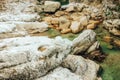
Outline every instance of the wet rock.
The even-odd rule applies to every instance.
[[[77,33],[83,30],[83,26],[81,26],[81,23],[77,21],[73,21],[70,27],[70,29],[71,29],[73,33]]]
[[[61,4],[59,2],[51,1],[45,1],[44,4],[44,12],[54,12],[58,9],[60,8]]]
[[[72,54],[79,54],[87,50],[96,40],[96,33],[94,31],[90,30],[86,30],[82,32],[78,37],[73,40],[73,50]]]

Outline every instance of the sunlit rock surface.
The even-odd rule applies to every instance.
[[[20,37],[18,38],[12,38],[8,39],[0,40],[0,79],[3,80],[9,79],[14,80],[22,80],[20,79],[27,80],[33,80],[35,78],[40,77],[47,74],[49,71],[59,66],[62,62],[65,57],[69,54],[71,50],[71,46],[72,46],[70,41],[63,39],[62,39],[59,37],[58,37],[54,39],[50,39],[46,37]]]
[[[3,21],[1,22],[6,21],[25,21],[30,22],[31,21],[35,21],[40,18],[38,14],[35,12],[35,8],[37,3],[37,0],[1,0],[0,3],[1,7],[0,14],[0,21]]]
[[[99,70],[99,66],[97,64],[90,60],[85,59],[79,56],[70,55],[72,48],[73,45],[72,42],[66,39],[62,39],[61,37],[57,37],[54,39],[50,39],[46,37],[17,37],[19,38],[14,38],[4,39],[0,40],[0,79],[3,80],[11,79],[14,80],[19,80],[23,79],[28,80],[53,80],[57,79],[59,80],[63,79],[70,80],[93,80],[97,78],[97,71]]]

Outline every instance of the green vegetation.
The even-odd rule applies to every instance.
[[[111,34],[101,26],[99,26],[95,31],[97,34],[97,38],[100,43],[101,46],[104,53],[106,53],[108,55],[103,63],[100,63],[100,64],[103,69],[102,73],[101,74],[103,80],[120,80],[120,61],[119,63],[120,59],[120,50],[115,48],[109,43],[103,41],[103,37],[105,36],[109,36]],[[111,47],[113,48],[110,48]]]

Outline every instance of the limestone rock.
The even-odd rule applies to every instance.
[[[67,33],[72,31],[69,29],[71,22],[67,19],[63,17],[60,17],[59,20],[59,27],[61,31],[61,33]]]
[[[77,33],[81,31],[83,28],[83,26],[81,26],[81,23],[77,21],[73,21],[70,27],[70,29],[71,29],[73,33]]]
[[[100,45],[101,44],[97,41],[91,46],[90,47],[87,51],[87,53],[89,53],[98,49],[99,49]]]
[[[92,23],[93,24],[88,24],[87,27],[87,29],[95,29],[96,28],[96,24]]]
[[[90,30],[86,30],[82,32],[78,37],[73,40],[73,50],[72,54],[80,54],[82,52],[86,51],[96,40],[96,33],[94,31]]]
[[[49,72],[51,73],[41,78],[35,79],[38,80],[57,80],[55,79],[60,80],[83,80],[80,76],[73,73],[68,69],[67,68],[59,67],[57,68],[51,72]]]
[[[44,32],[44,31],[48,30],[48,24],[44,22],[1,22],[0,25],[0,39],[3,38],[8,38],[12,37],[25,36],[32,34]]]
[[[35,12],[35,8],[37,4],[37,0],[2,0],[4,1],[3,5],[5,6],[2,6],[6,9],[4,11],[0,11],[0,21],[29,21],[27,22],[33,21],[31,22],[38,20],[36,19],[40,18],[38,14]]]
[[[103,22],[105,28],[109,30],[109,32],[117,36],[120,36],[120,19],[114,19],[112,20],[107,20]]]
[[[81,16],[80,21],[80,22],[82,26],[87,26],[88,22],[88,20],[89,20],[87,16]]]
[[[99,69],[99,65],[90,60],[85,59],[80,56],[70,55],[68,55],[66,59],[62,62],[62,66],[59,67],[50,72],[49,74],[43,77],[36,79],[37,80],[57,80],[55,79],[60,80],[93,80],[97,79],[97,77],[96,73],[97,73]]]
[[[57,11],[55,14],[55,16],[59,17],[65,14],[65,12],[63,11]]]
[[[71,49],[71,42],[65,39],[60,39],[62,38],[58,37],[54,39],[50,39],[46,37],[19,37],[17,38],[13,38],[0,40],[0,79],[3,80],[9,79],[14,80],[34,80],[34,79],[42,76],[46,74],[51,70],[59,66],[62,62],[65,57],[70,53]],[[42,47],[47,48],[41,51],[40,48]]]
[[[44,12],[54,12],[58,9],[60,8],[61,4],[59,2],[49,1],[45,1],[44,4]]]
[[[71,70],[71,72],[75,73],[77,75],[82,77],[82,80],[95,80],[97,77],[96,73],[97,73],[99,69],[99,65],[90,60],[85,59],[80,56],[70,55],[69,54],[65,60],[64,60],[62,64],[64,68],[67,68]]]

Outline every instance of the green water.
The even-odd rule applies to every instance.
[[[102,28],[104,27],[100,26],[99,25],[99,29],[98,27],[95,31],[97,34],[97,38],[100,43],[101,46],[104,53],[108,55],[104,61],[103,63],[99,63],[102,68],[101,75],[103,80],[120,80],[120,49],[116,48],[112,45],[111,44],[104,41],[103,40],[103,36],[107,36],[112,35],[106,30]]]

